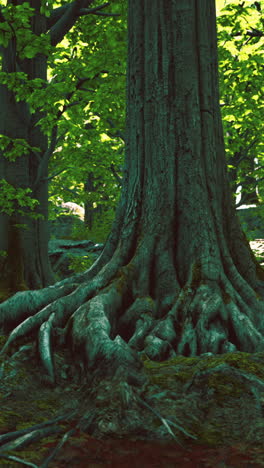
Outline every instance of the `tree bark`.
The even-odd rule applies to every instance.
[[[263,292],[263,272],[256,262],[239,224],[228,183],[219,102],[215,9],[214,0],[179,0],[174,2],[129,0],[126,160],[121,198],[112,230],[101,256],[87,272],[38,292],[26,292],[18,294],[0,306],[0,324],[21,323],[10,335],[3,352],[18,338],[39,329],[40,354],[50,380],[55,381],[50,352],[52,335],[60,328],[60,341],[71,349],[76,361],[83,362],[86,376],[107,376],[124,379],[133,384],[141,384],[144,377],[138,356],[142,354],[153,360],[164,360],[178,355],[193,356],[208,353],[224,353],[234,351],[256,352],[264,349]]]

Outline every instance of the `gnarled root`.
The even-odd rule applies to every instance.
[[[124,379],[140,383],[143,379],[138,355],[144,353],[152,360],[162,360],[171,358],[177,355],[193,356],[208,353],[223,353],[238,350],[249,352],[264,350],[263,327],[263,303],[249,285],[245,287],[243,279],[237,274],[233,276],[231,281],[223,270],[210,281],[206,279],[206,272],[191,267],[187,283],[179,291],[179,284],[173,278],[171,262],[167,279],[158,256],[150,279],[145,268],[150,268],[150,259],[155,255],[142,244],[131,262],[122,268],[119,261],[110,262],[102,271],[87,283],[75,285],[60,285],[56,294],[54,287],[42,291],[21,293],[22,298],[18,299],[22,312],[12,298],[0,306],[1,318],[0,324],[6,325],[9,319],[17,321],[26,315],[26,319],[14,329],[1,352],[6,352],[12,343],[27,335],[31,336],[38,328],[39,354],[49,381],[55,383],[55,373],[53,366],[53,342],[70,344],[74,359],[84,364],[86,376],[100,373],[105,376],[123,375]],[[163,286],[163,291],[158,298],[153,297],[152,282],[157,285],[159,280]],[[166,304],[165,297],[171,298]],[[8,314],[11,306],[13,314]]]

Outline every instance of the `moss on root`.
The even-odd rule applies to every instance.
[[[231,444],[237,441],[246,439],[250,441],[254,435],[248,435],[249,430],[253,431],[262,417],[257,407],[259,404],[254,393],[254,387],[251,381],[255,377],[264,383],[264,370],[263,363],[264,353],[251,354],[242,352],[233,352],[220,355],[206,355],[198,357],[187,357],[179,356],[163,362],[155,362],[142,355],[142,359],[145,370],[149,378],[149,382],[146,392],[149,398],[161,391],[172,395],[170,415],[175,413],[180,422],[184,422],[187,429],[196,436],[199,444],[204,443],[210,446],[218,446],[222,444]],[[252,418],[249,429],[247,415],[252,410]],[[175,401],[176,408],[172,408]],[[260,437],[260,431],[256,437]]]
[[[212,356],[190,357],[178,356],[172,359],[161,362],[152,361],[145,356],[142,356],[143,363],[151,382],[159,385],[163,388],[167,389],[177,380],[184,384],[191,380],[196,373],[208,369],[212,369],[220,364],[224,363],[235,368],[254,375],[264,380],[264,368],[263,363],[264,353],[257,353],[253,354],[242,352],[233,352],[224,354]]]

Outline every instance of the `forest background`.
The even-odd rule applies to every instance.
[[[43,36],[33,42],[28,29],[28,39],[24,41],[22,56],[30,59],[45,49],[48,60],[48,82],[44,85],[40,77],[26,82],[23,73],[0,73],[0,82],[14,92],[17,100],[26,100],[32,112],[43,112],[43,117],[38,123],[49,140],[49,219],[53,220],[65,212],[64,202],[74,202],[85,210],[75,213],[84,218],[83,228],[77,223],[71,237],[78,239],[90,239],[96,242],[104,242],[110,230],[122,182],[125,139],[125,117],[127,6],[125,1],[118,0],[113,3],[94,2],[89,14],[82,16],[56,48],[48,45]],[[217,12],[218,40],[221,105],[227,158],[230,181],[237,207],[250,204],[262,205],[264,197],[263,90],[262,76],[263,72],[263,20],[260,1],[233,1],[217,0]],[[16,209],[31,209],[34,217],[35,203],[29,188],[17,188],[2,178],[0,182],[0,205],[2,210],[9,215]],[[20,138],[12,139],[2,134],[0,138],[0,148],[11,161],[29,151],[28,141]],[[15,29],[21,27],[25,35],[32,13],[28,3],[24,2],[17,11],[10,6],[9,14]],[[74,258],[71,266],[77,272],[85,270],[92,262],[94,257]],[[3,21],[0,25],[0,43],[5,47],[12,32]],[[62,6],[64,1],[43,3],[43,11],[49,17],[51,5]],[[246,232],[250,240],[252,233]]]

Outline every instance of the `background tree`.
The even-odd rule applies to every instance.
[[[153,360],[162,360],[180,354],[192,356],[208,352],[219,353],[236,350],[252,352],[263,350],[263,272],[253,257],[239,224],[228,183],[219,105],[215,10],[214,0],[190,2],[182,1],[168,3],[131,0],[129,4],[126,156],[122,194],[113,228],[100,257],[88,271],[44,290],[18,293],[0,306],[1,324],[20,323],[10,336],[4,348],[4,352],[14,340],[39,328],[39,351],[50,380],[54,382],[54,372],[49,345],[52,330],[64,329],[62,335],[79,361],[83,361],[90,374],[122,376],[132,382],[141,381],[138,353],[143,353]]]
[[[71,29],[80,16],[97,13],[103,6],[94,7],[91,11],[87,8],[93,1],[85,0],[66,4],[51,11],[40,1],[34,2],[10,2],[1,8],[1,52],[2,56],[0,133],[1,137],[1,221],[0,252],[1,289],[5,298],[13,290],[35,288],[47,285],[53,281],[48,259],[48,162],[59,141],[57,123],[68,107],[74,105],[70,100],[84,82],[84,78],[71,75],[71,80],[51,80],[47,86],[47,60],[56,60],[58,51],[55,47]],[[29,212],[35,207],[35,212]]]

